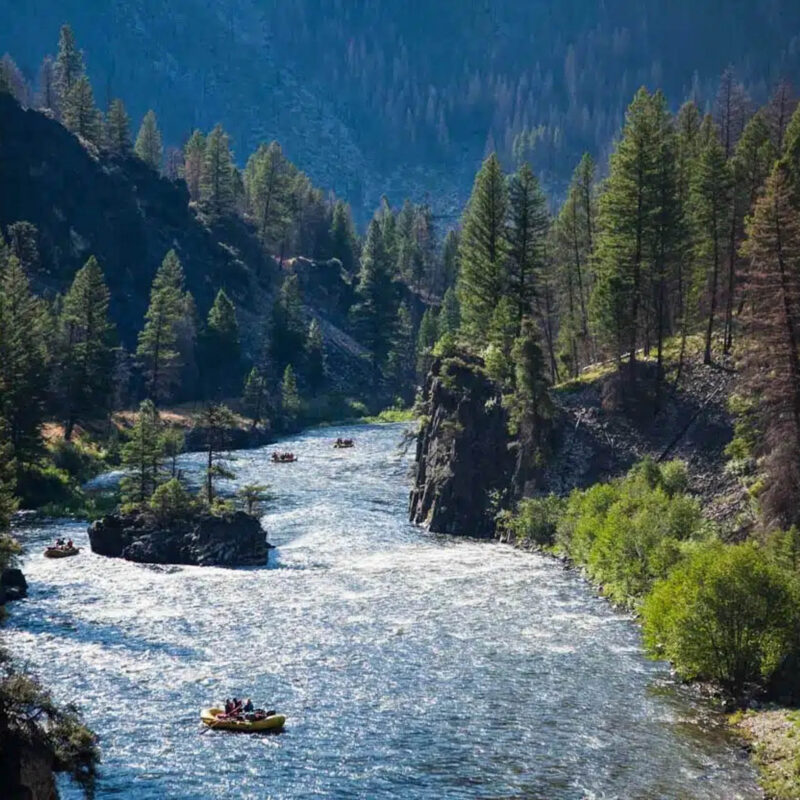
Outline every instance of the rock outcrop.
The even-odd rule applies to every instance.
[[[0,575],[0,605],[23,598],[27,595],[27,582],[21,570],[17,568],[5,568]]]
[[[494,515],[508,489],[514,464],[507,431],[507,416],[496,388],[483,371],[482,362],[477,359],[450,358],[435,361],[427,380],[423,394],[424,420],[418,436],[415,479],[410,498],[410,520],[436,532],[488,537],[494,534]]]
[[[139,563],[164,564],[181,564],[205,566],[262,566],[267,563],[270,546],[266,540],[266,533],[257,518],[241,511],[221,516],[202,514],[164,524],[141,512],[109,515],[93,523],[89,529],[89,537],[92,551],[101,555],[120,558]]]

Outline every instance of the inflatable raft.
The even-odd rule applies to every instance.
[[[252,732],[275,731],[282,729],[287,718],[283,715],[273,713],[265,717],[250,720],[226,718],[223,708],[208,708],[201,711],[201,719],[204,724],[213,729],[241,732]]]
[[[72,547],[73,548],[59,547],[47,547],[44,552],[44,556],[48,558],[63,558],[78,555],[80,551],[80,548]]]

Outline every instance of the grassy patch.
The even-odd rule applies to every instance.
[[[400,423],[417,421],[418,417],[413,407],[409,408],[404,408],[392,407],[383,410],[377,415],[363,417],[363,421],[370,424],[389,423]]]
[[[768,800],[797,800],[800,796],[800,711],[791,711],[784,709],[762,711],[750,711],[744,714],[731,715],[731,724],[747,741],[751,746],[753,759],[759,771],[760,781]]]

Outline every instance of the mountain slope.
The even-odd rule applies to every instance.
[[[674,105],[693,90],[706,102],[712,101],[718,75],[731,62],[755,98],[761,102],[779,76],[800,77],[800,5],[786,0],[761,3],[711,1],[689,5],[657,0],[613,0],[600,4],[588,0],[467,2],[452,0],[395,4],[348,0],[174,0],[167,6],[155,0],[102,0],[90,6],[81,0],[29,0],[0,19],[0,50],[9,50],[30,77],[45,53],[55,48],[57,21],[71,21],[86,55],[99,102],[121,95],[137,119],[151,106],[156,109],[170,143],[179,144],[195,125],[206,129],[220,120],[231,132],[240,162],[263,140],[278,138],[290,156],[314,181],[350,199],[363,221],[385,191],[396,204],[407,194],[420,201],[428,194],[439,212],[451,220],[459,213],[476,167],[487,148],[496,147],[508,162],[521,153],[530,159],[550,189],[558,196],[583,149],[601,158],[619,126],[625,107],[638,85],[662,86]]]

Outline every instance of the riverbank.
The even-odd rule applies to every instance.
[[[750,710],[731,715],[730,722],[732,727],[743,739],[759,772],[761,784],[768,800],[796,800],[800,795],[800,709],[770,708],[762,710]]]

